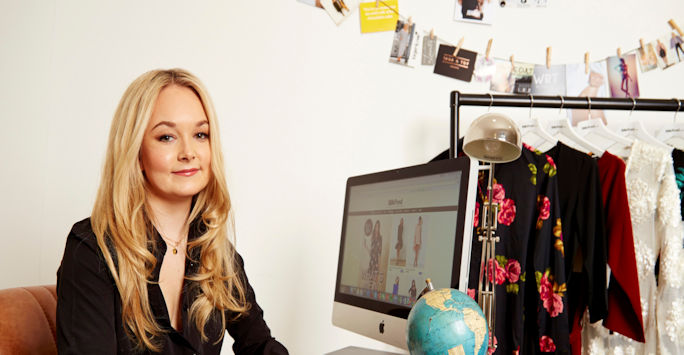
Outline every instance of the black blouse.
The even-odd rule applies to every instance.
[[[121,299],[113,278],[96,241],[89,218],[75,224],[68,236],[64,254],[57,276],[57,341],[59,354],[118,354],[149,353],[149,351],[136,352],[122,322],[122,310]],[[148,299],[157,322],[165,332],[161,340],[164,354],[220,354],[222,342],[218,339],[223,333],[218,310],[204,328],[209,341],[202,341],[200,333],[189,317],[189,307],[200,291],[197,283],[185,279],[181,296],[183,328],[180,333],[172,328],[163,295],[158,284],[161,262],[157,262],[148,286]],[[236,254],[239,267],[238,271],[246,286],[247,300],[251,305],[249,312],[235,321],[227,322],[226,329],[234,339],[233,350],[236,354],[289,354],[284,346],[273,338],[263,318],[263,312],[256,301],[254,292],[247,279],[242,258]],[[156,243],[150,249],[158,260],[162,260],[166,250],[166,246],[157,233]],[[186,258],[185,277],[195,274],[199,267],[196,256]],[[196,224],[191,229],[189,240],[198,237],[198,229]],[[233,318],[234,314],[226,312],[227,321]]]
[[[565,250],[565,268],[568,291],[569,317],[571,321],[576,312],[580,312],[580,317],[588,305],[592,323],[604,318],[607,313],[607,290],[606,273],[607,255],[603,208],[597,162],[590,156],[558,142],[556,146],[545,153],[553,158],[557,166],[558,192],[561,214],[563,239]]]
[[[684,221],[684,151],[676,148],[672,150],[672,155],[675,174],[676,180],[677,185],[680,190],[680,205],[682,217]]]

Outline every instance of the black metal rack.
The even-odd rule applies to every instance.
[[[642,111],[666,111],[677,112],[681,110],[682,100],[677,98],[669,99],[661,99],[623,98],[624,99],[594,97],[594,98],[566,96],[508,95],[476,94],[469,94],[451,91],[451,124],[449,158],[454,158],[456,154],[456,140],[459,136],[459,112],[460,106],[491,106],[549,108],[584,109]]]

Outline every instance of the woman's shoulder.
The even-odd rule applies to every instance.
[[[90,217],[89,217],[75,223],[72,227],[68,235],[66,243],[67,248],[74,252],[81,253],[94,253],[99,256],[101,253],[97,240],[97,238],[93,230]]]
[[[68,235],[68,239],[75,239],[79,241],[88,242],[94,242],[96,245],[96,237],[93,231],[91,223],[91,219],[92,218],[88,217],[84,219],[75,223],[72,227]]]

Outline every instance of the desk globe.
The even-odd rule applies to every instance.
[[[484,355],[488,353],[488,329],[485,317],[477,303],[465,294],[457,290],[448,288],[430,291],[421,297],[412,308],[408,316],[407,337],[408,349],[412,355],[461,354]]]

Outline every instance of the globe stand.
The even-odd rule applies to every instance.
[[[487,194],[487,201],[483,203],[482,222],[482,231],[478,239],[482,244],[481,260],[478,287],[478,304],[483,311],[488,324],[489,338],[489,348],[495,350],[497,346],[494,342],[495,322],[496,298],[495,290],[497,275],[497,268],[493,263],[496,263],[495,254],[495,246],[499,239],[495,234],[497,227],[498,203],[492,203],[492,187],[495,164],[491,163],[488,170],[490,170],[488,179]],[[490,261],[492,263],[491,268],[489,265]]]

